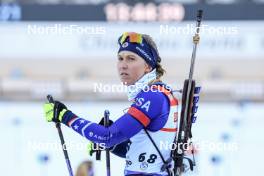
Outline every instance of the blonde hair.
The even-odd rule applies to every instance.
[[[75,176],[93,176],[93,163],[90,161],[85,161],[83,162],[79,165],[77,169],[76,174]]]
[[[166,71],[163,68],[161,64],[161,57],[159,55],[158,49],[156,44],[152,38],[152,37],[146,34],[142,34],[143,39],[145,39],[145,40],[156,52],[158,56],[157,61],[156,71],[157,73],[157,79],[158,79],[164,75]]]

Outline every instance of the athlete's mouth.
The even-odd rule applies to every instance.
[[[128,76],[128,74],[124,72],[120,73],[121,76]]]

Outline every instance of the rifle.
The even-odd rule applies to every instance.
[[[201,20],[202,20],[202,15],[203,11],[202,10],[198,10],[197,14],[196,25],[196,32],[193,38],[193,49],[190,68],[189,77],[189,78],[184,81],[184,84],[182,92],[182,107],[178,125],[178,133],[175,138],[174,143],[175,145],[176,143],[176,148],[172,153],[172,157],[174,160],[174,169],[173,171],[175,176],[180,176],[185,170],[183,162],[185,158],[189,163],[191,171],[195,165],[194,155],[192,160],[184,156],[184,152],[187,150],[185,147],[193,143],[191,141],[192,137],[192,133],[191,131],[192,125],[196,120],[195,112],[197,111],[197,107],[195,105],[199,100],[199,96],[194,96],[194,94],[198,94],[200,91],[200,87],[195,87],[195,80],[193,80],[194,65],[195,63],[197,45],[198,45],[200,38],[199,36]],[[193,149],[192,152],[193,154]]]

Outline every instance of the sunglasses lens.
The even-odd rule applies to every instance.
[[[137,43],[141,44],[142,42],[142,35],[137,33],[131,32],[127,33],[129,32],[125,32],[122,36],[120,40],[120,43],[123,44],[127,38],[128,36],[129,38],[129,42],[133,43]]]

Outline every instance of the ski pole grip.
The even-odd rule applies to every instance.
[[[52,96],[51,95],[47,95],[47,100],[48,98],[49,103],[54,103],[54,107],[55,105],[55,102]],[[58,116],[58,112],[55,106],[54,116],[54,117],[56,120]],[[56,123],[56,127],[59,128],[60,127],[60,123],[54,122]]]
[[[54,103],[54,99],[53,98],[51,95],[47,95],[47,100],[48,98],[49,103]]]

